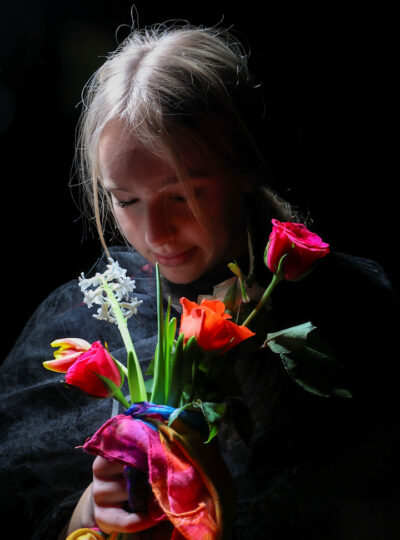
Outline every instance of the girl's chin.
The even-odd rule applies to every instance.
[[[191,248],[169,255],[164,255],[155,253],[154,256],[157,262],[162,266],[166,268],[179,268],[188,265],[192,264],[192,258],[196,257],[197,251],[197,247],[195,246]]]
[[[204,272],[199,270],[191,269],[185,269],[177,267],[172,268],[170,267],[163,267],[160,263],[160,271],[163,277],[172,283],[180,285],[188,284],[198,279]]]
[[[170,282],[179,285],[188,284],[198,279],[211,269],[214,265],[218,263],[219,259],[217,261],[203,250],[198,247],[194,247],[172,257],[166,257],[161,255],[157,255],[152,252],[143,254],[150,264],[154,265],[158,263],[161,275]]]
[[[154,265],[157,261],[159,265],[161,275],[172,283],[179,284],[187,284],[196,280],[207,271],[207,266],[205,262],[201,257],[202,253],[200,249],[196,247],[193,247],[183,252],[171,257],[162,256],[153,254]]]
[[[175,267],[171,267],[167,266],[159,265],[160,271],[163,277],[172,283],[180,285],[188,284],[195,281],[207,272],[208,266],[198,263],[184,265]]]

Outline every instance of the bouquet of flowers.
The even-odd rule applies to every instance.
[[[83,446],[84,451],[124,464],[129,497],[129,509],[133,512],[147,510],[156,521],[169,522],[168,539],[222,539],[233,525],[235,509],[234,488],[227,469],[219,454],[216,438],[220,425],[228,411],[235,374],[230,352],[255,334],[248,327],[265,304],[274,289],[282,280],[295,281],[310,273],[317,260],[329,253],[329,246],[303,225],[272,220],[273,228],[264,255],[264,261],[272,273],[271,283],[251,312],[241,309],[249,300],[248,293],[252,284],[252,275],[245,276],[235,262],[229,265],[234,275],[224,294],[224,301],[204,298],[200,304],[181,297],[182,314],[178,336],[176,319],[171,317],[169,302],[164,313],[161,277],[156,265],[158,342],[145,382],[127,325],[128,318],[137,313],[140,302],[131,296],[136,284],[116,262],[110,258],[106,271],[91,278],[80,277],[80,287],[88,307],[99,306],[95,317],[117,324],[127,352],[126,365],[115,359],[99,341],[91,344],[82,339],[70,338],[56,340],[51,345],[59,349],[54,353],[55,359],[44,362],[46,369],[65,373],[65,382],[97,398],[114,397],[126,411],[109,419]],[[310,321],[298,326],[267,334],[263,345],[279,355],[289,376],[308,391],[324,396],[335,395],[343,397],[351,396],[344,383],[340,365],[324,351],[317,350],[309,338],[316,329]],[[100,530],[78,530],[68,538],[104,538]],[[125,379],[130,393],[126,396],[123,391]],[[110,538],[116,539],[125,537],[115,532]]]

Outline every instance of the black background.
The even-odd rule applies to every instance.
[[[3,344],[9,349],[37,304],[55,287],[89,269],[101,250],[97,238],[84,234],[85,227],[69,187],[81,90],[92,73],[128,33],[133,20],[141,27],[175,18],[187,20],[193,24],[230,26],[250,51],[250,68],[262,86],[269,113],[270,163],[275,185],[286,198],[310,212],[314,219],[314,229],[335,249],[378,260],[397,286],[397,199],[395,181],[394,148],[395,73],[398,69],[395,40],[398,23],[391,9],[379,5],[357,8],[326,6],[315,8],[294,7],[283,3],[262,3],[250,0],[235,7],[226,2],[189,2],[138,0],[133,10],[131,0],[46,0],[31,2],[24,0],[13,4],[3,2],[0,15],[0,111],[2,210],[2,278]],[[49,340],[63,336],[49,336]]]

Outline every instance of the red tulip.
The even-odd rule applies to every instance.
[[[51,370],[66,373],[65,380],[66,383],[79,388],[85,392],[95,397],[109,397],[111,393],[98,375],[104,376],[111,380],[116,386],[120,387],[122,380],[120,372],[111,356],[101,344],[99,340],[91,345],[82,340],[73,339],[69,340],[71,347],[66,346],[68,339],[58,340],[51,345],[61,345],[61,349],[55,353],[56,358],[61,356],[61,358],[51,361],[44,362],[44,367]],[[76,352],[67,354],[72,349]],[[85,349],[85,343],[89,346]],[[80,340],[81,344],[77,344]],[[77,349],[81,346],[80,350]]]

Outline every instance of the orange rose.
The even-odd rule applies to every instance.
[[[185,298],[181,298],[180,302],[183,308],[183,312],[181,320],[180,333],[183,333],[185,342],[192,336],[196,337],[198,345],[204,350],[225,352],[228,351],[246,339],[256,334],[245,327],[237,325],[230,320],[231,316],[225,312],[225,306],[223,302],[216,300],[202,300],[200,305]]]

